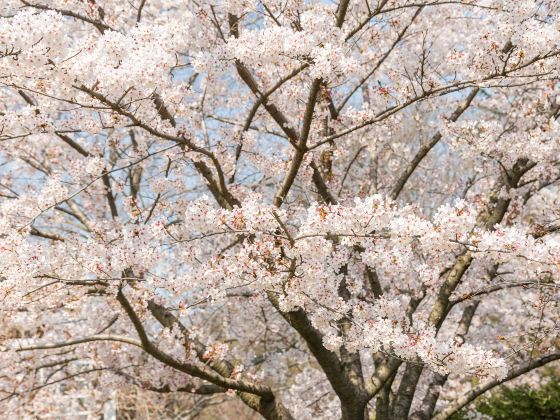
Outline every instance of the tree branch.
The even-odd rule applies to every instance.
[[[445,420],[474,400],[479,396],[493,388],[506,382],[516,378],[535,369],[560,359],[560,353],[554,353],[549,355],[541,357],[542,358],[532,360],[512,370],[505,378],[482,384],[474,388],[448,405],[440,412],[433,417],[433,420]]]
[[[429,142],[421,146],[417,153],[408,165],[397,181],[390,194],[391,199],[396,199],[415,170],[420,163],[433,147],[439,142],[442,137],[441,133],[439,131],[434,134]],[[454,122],[464,113],[464,111],[468,108],[479,91],[479,88],[474,88],[468,96],[465,101],[458,106],[448,120]]]

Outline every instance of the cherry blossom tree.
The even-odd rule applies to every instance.
[[[560,359],[558,292],[560,276],[559,196],[560,108],[560,3],[556,0],[347,0],[331,1],[12,0],[0,3],[0,290],[2,313],[0,336],[0,405],[2,412],[25,418],[67,409],[59,396],[88,395],[80,401],[96,414],[117,388],[132,386],[161,393],[226,394],[268,419],[312,418],[445,419],[500,384],[518,379],[538,380],[538,368]]]

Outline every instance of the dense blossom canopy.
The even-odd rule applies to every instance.
[[[0,293],[3,314],[0,326],[0,412],[26,417],[71,410],[61,396],[80,396],[93,417],[125,383],[156,392],[180,392],[206,395],[227,393],[268,419],[314,418],[445,419],[494,386],[513,379],[539,380],[533,370],[559,358],[560,198],[560,0],[367,0],[363,1],[243,0],[1,0],[0,5]]]

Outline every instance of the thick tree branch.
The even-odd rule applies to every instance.
[[[176,316],[164,307],[151,300],[148,303],[148,308],[152,314],[164,327],[169,328],[177,326],[183,334],[187,350],[193,349],[200,360],[222,376],[228,378],[234,373],[234,366],[230,363],[224,360],[205,359],[204,354],[206,349],[204,345],[189,334],[188,329],[180,321]],[[275,397],[268,399],[250,393],[242,392],[238,392],[240,399],[248,406],[263,415],[266,419],[279,420],[291,420],[292,416],[280,401]]]
[[[195,377],[206,380],[214,384],[222,387],[256,395],[269,401],[274,399],[272,391],[266,386],[252,384],[245,381],[226,378],[214,372],[207,367],[185,362],[181,362],[157,348],[149,339],[140,319],[128,301],[121,288],[117,295],[117,299],[127,314],[133,325],[139,337],[144,351],[159,361],[172,368]]]
[[[304,157],[307,150],[307,141],[309,134],[314,111],[315,105],[321,84],[322,83],[320,79],[315,79],[312,83],[304,115],[302,131],[297,143],[295,152],[292,157],[288,171],[280,187],[275,195],[273,202],[276,207],[280,207],[284,201],[296,177],[300,167],[303,162]]]
[[[93,25],[99,32],[103,34],[106,30],[113,30],[110,26],[99,20],[95,20],[83,15],[77,13],[71,10],[69,10],[54,8],[43,5],[31,3],[25,0],[20,1],[25,5],[39,10],[50,11],[54,11],[59,13],[65,16],[72,17],[76,19]]]
[[[273,306],[278,310],[291,327],[295,329],[305,341],[310,351],[318,362],[334,390],[342,401],[353,401],[357,404],[361,403],[365,404],[367,397],[363,390],[357,389],[353,386],[351,380],[340,361],[337,355],[323,346],[322,335],[311,323],[304,311],[301,309],[289,312],[284,312],[280,310],[278,298],[273,292],[269,292],[268,297]]]

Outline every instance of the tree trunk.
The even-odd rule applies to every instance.
[[[341,403],[341,409],[342,413],[341,418],[343,420],[365,420],[365,410],[366,404],[362,401],[357,400],[353,401],[345,402]]]

